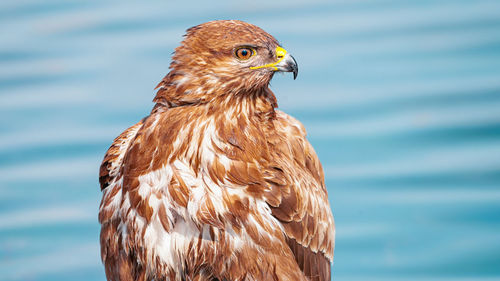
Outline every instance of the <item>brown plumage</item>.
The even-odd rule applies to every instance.
[[[101,255],[105,266],[107,279],[111,281],[159,280],[329,280],[334,247],[334,223],[325,188],[323,170],[300,122],[278,110],[275,96],[267,86],[276,71],[298,72],[294,58],[282,52],[276,39],[258,27],[239,21],[213,21],[188,29],[185,39],[175,51],[169,73],[160,83],[151,114],[116,138],[103,160],[100,171],[100,181],[103,194],[99,215],[101,230]]]

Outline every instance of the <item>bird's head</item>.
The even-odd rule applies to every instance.
[[[188,29],[184,39],[179,47],[175,50],[170,67],[171,71],[159,85],[160,90],[155,101],[159,101],[159,96],[166,97],[166,93],[159,95],[162,90],[170,92],[168,96],[175,101],[180,98],[184,100],[201,100],[205,101],[220,94],[247,92],[257,91],[267,87],[275,72],[292,72],[295,80],[298,72],[298,67],[296,61],[278,42],[275,38],[257,26],[245,22],[234,20],[221,20],[208,22]]]

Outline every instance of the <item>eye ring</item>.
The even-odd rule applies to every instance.
[[[254,49],[249,47],[242,47],[235,50],[235,56],[239,59],[243,60],[247,60],[252,57],[256,53]]]

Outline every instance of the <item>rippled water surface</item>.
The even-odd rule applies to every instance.
[[[296,82],[288,75],[275,77],[272,84],[281,108],[303,122],[325,168],[327,184],[336,220],[337,234],[334,273],[335,280],[500,280],[500,1],[494,1],[253,1],[186,1],[171,3],[164,1],[113,1],[20,0],[0,2],[0,280],[106,280],[99,256],[97,212],[101,194],[97,182],[98,166],[112,138],[150,112],[155,86],[168,71],[170,56],[186,28],[213,19],[242,19],[258,25],[274,35],[299,62],[300,72]]]

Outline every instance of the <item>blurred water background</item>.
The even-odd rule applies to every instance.
[[[156,85],[168,71],[170,56],[187,28],[213,19],[240,19],[256,24],[275,36],[299,62],[300,72],[296,82],[288,75],[275,77],[272,84],[281,108],[303,122],[325,168],[327,184],[336,220],[337,232],[334,273],[335,280],[500,280],[500,1],[395,1],[293,1],[174,1],[18,0],[0,2],[0,280],[106,280],[99,256],[97,211],[101,196],[97,180],[100,161],[114,137],[149,113]]]

